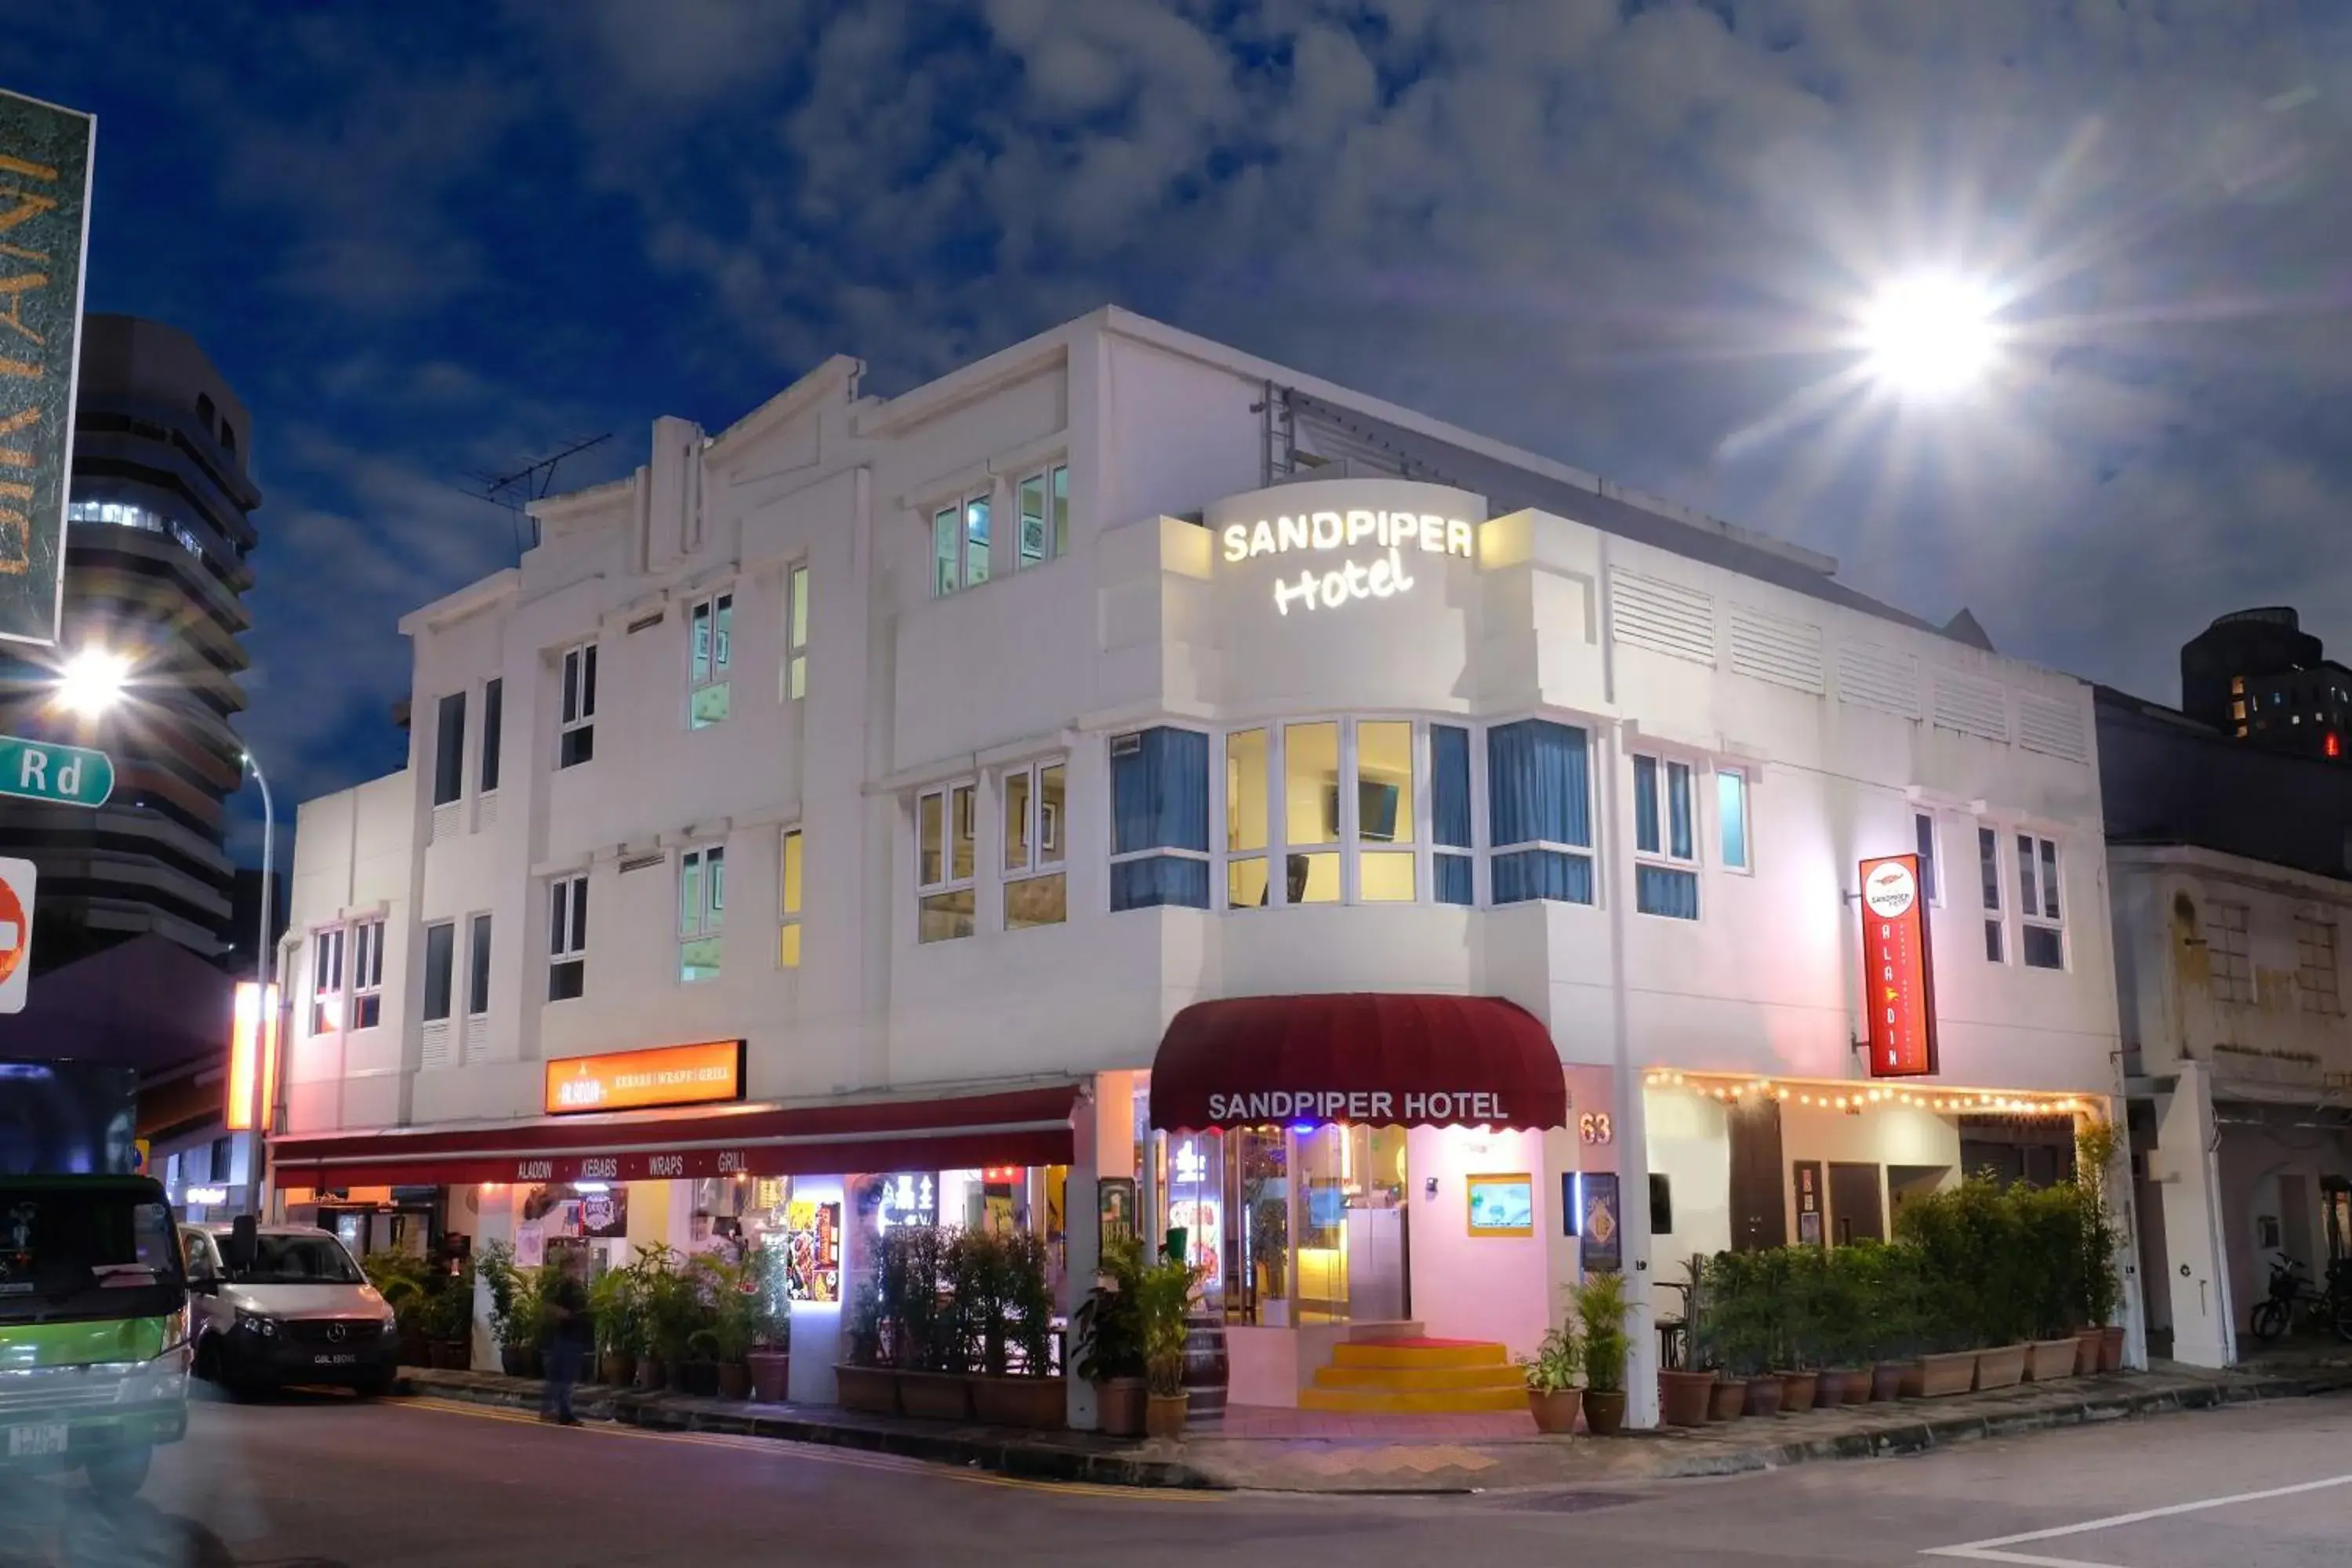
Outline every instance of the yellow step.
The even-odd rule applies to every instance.
[[[1524,1387],[1394,1393],[1311,1386],[1299,1393],[1299,1406],[1302,1410],[1358,1415],[1472,1414],[1525,1411],[1528,1407]]]
[[[1327,1387],[1392,1392],[1420,1392],[1523,1386],[1522,1375],[1517,1367],[1502,1363],[1466,1366],[1393,1367],[1330,1365],[1317,1370],[1315,1384]]]
[[[1435,1341],[1346,1342],[1334,1346],[1332,1365],[1346,1367],[1413,1369],[1483,1367],[1509,1364],[1506,1347],[1499,1343]]]

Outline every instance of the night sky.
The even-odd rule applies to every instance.
[[[89,307],[156,317],[193,331],[252,407],[261,534],[247,726],[285,803],[394,769],[404,752],[386,711],[410,673],[397,616],[514,559],[511,518],[466,493],[468,472],[515,468],[581,435],[615,436],[569,483],[604,479],[641,461],[649,419],[667,412],[721,429],[832,352],[860,355],[886,395],[1108,300],[1843,558],[1847,582],[1938,621],[1968,605],[2002,651],[2174,700],[2177,645],[2223,609],[2283,601],[2352,655],[2352,568],[2343,502],[2352,462],[2352,5],[2264,0],[1790,0],[1700,5],[1617,0],[554,0],[397,5],[5,3],[0,83],[100,116]],[[1853,315],[1881,281],[1925,267],[1988,279],[2010,342],[1993,379],[1958,403],[1902,404],[1856,382]]]

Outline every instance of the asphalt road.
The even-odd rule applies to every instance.
[[[2031,1436],[1907,1459],[1807,1466],[1777,1474],[1593,1493],[1354,1500],[1111,1491],[1015,1482],[896,1460],[735,1438],[547,1428],[513,1415],[415,1401],[365,1406],[338,1396],[299,1394],[257,1406],[200,1405],[188,1442],[166,1453],[137,1504],[100,1510],[75,1479],[38,1480],[0,1498],[0,1568],[551,1568],[658,1564],[971,1568],[996,1563],[1166,1565],[1278,1561],[1367,1568],[1759,1568],[1769,1565],[2008,1563],[2073,1568],[2314,1568],[2352,1561],[2352,1399],[2309,1401]]]

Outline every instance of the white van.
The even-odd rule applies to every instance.
[[[364,1398],[390,1391],[396,1373],[400,1343],[394,1312],[334,1234],[310,1226],[279,1226],[257,1227],[241,1248],[235,1226],[223,1224],[184,1226],[196,1373],[238,1395],[266,1386],[327,1384],[352,1387]]]

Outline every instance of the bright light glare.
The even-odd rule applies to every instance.
[[[68,711],[86,718],[96,718],[114,707],[124,696],[131,670],[131,661],[127,658],[102,648],[90,647],[80,650],[67,662],[60,672],[55,693],[57,704]]]
[[[1903,395],[1927,397],[1949,395],[1976,384],[1990,367],[1999,342],[1991,299],[1982,286],[1948,276],[1922,276],[1898,281],[1881,290],[1864,313],[1863,332],[1872,375]]]

